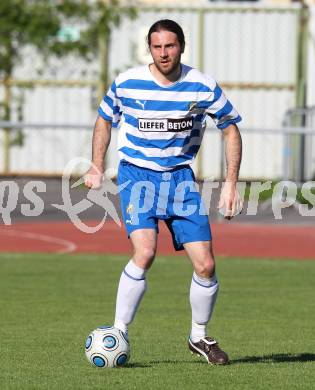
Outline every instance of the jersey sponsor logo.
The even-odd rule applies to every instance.
[[[189,104],[188,109],[190,111],[192,111],[197,108],[198,104],[198,103],[197,101],[193,101]]]
[[[188,106],[188,110],[189,114],[191,114],[195,115],[200,114],[204,112],[204,108],[200,107],[198,107],[198,102],[196,101],[192,101]]]
[[[156,119],[138,118],[138,130],[145,132],[178,132],[185,131],[193,129],[193,117],[186,117],[188,118],[174,119],[170,118],[160,119]]]

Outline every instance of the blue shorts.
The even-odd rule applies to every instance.
[[[132,232],[138,229],[144,229],[148,228],[155,229],[158,233],[158,220],[164,220],[168,227],[172,235],[175,250],[182,250],[184,243],[200,241],[207,241],[211,240],[211,231],[210,226],[200,194],[196,188],[194,175],[190,166],[182,166],[166,172],[162,172],[136,166],[126,161],[122,160],[120,163],[118,173],[118,183],[121,188],[119,193],[123,219],[129,237]]]

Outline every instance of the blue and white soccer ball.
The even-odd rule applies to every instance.
[[[85,353],[89,362],[93,365],[100,368],[115,367],[120,367],[125,365],[129,359],[130,355],[130,345],[126,336],[123,332],[116,328],[108,326],[100,326],[90,333],[86,340],[85,347]]]

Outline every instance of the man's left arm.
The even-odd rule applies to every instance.
[[[223,130],[223,134],[225,145],[225,150],[227,167],[226,180],[223,186],[218,207],[219,209],[224,210],[224,217],[229,220],[235,215],[241,211],[243,203],[239,195],[237,188],[237,184],[242,156],[242,139],[237,125],[231,124]]]

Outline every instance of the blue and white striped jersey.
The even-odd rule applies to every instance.
[[[169,86],[163,86],[152,76],[148,65],[127,70],[117,77],[102,100],[98,110],[99,115],[107,121],[111,121],[114,128],[119,126],[118,145],[119,157],[136,165],[160,171],[166,171],[180,165],[191,164],[195,157],[200,147],[206,125],[206,118],[207,114],[212,118],[219,129],[225,129],[229,124],[238,122],[242,119],[227,99],[221,89],[212,77],[202,74],[198,70],[182,64],[182,74],[178,81]]]

